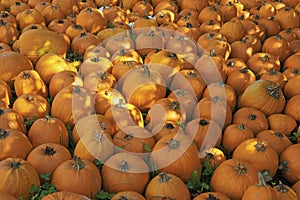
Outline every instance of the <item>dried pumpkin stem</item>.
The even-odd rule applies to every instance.
[[[285,170],[289,169],[289,166],[287,161],[281,161],[278,168],[280,170]]]
[[[164,172],[161,172],[159,175],[159,181],[160,183],[167,182],[172,178],[166,174],[168,173]]]
[[[267,146],[266,145],[264,142],[256,141],[258,142],[254,145],[257,151],[262,152],[264,152],[265,151]]]
[[[9,136],[9,132],[1,128],[0,129],[0,140],[2,140],[8,137]]]
[[[217,198],[217,197],[210,193],[207,199],[208,200],[221,200]]]
[[[54,149],[48,146],[47,145],[44,151],[44,154],[50,156],[54,155],[56,152]]]
[[[122,172],[126,172],[129,171],[130,167],[127,161],[123,160],[120,162],[120,168]]]
[[[197,72],[196,74],[195,70],[189,70],[189,72],[187,73],[189,77],[193,77],[193,78],[197,76]]]
[[[276,132],[273,134],[281,139],[285,138],[284,137],[283,134],[279,133],[280,132]]]
[[[98,72],[98,76],[97,74],[98,78],[100,78],[102,80],[106,80],[107,78],[107,76],[106,72],[100,72],[99,74]]]
[[[104,139],[104,134],[102,130],[99,132],[95,133],[94,137],[94,141],[95,140],[99,143],[101,143]]]
[[[209,122],[208,121],[204,119],[200,119],[199,121],[199,125],[204,126],[209,125]]]
[[[279,184],[276,188],[276,190],[282,193],[287,193],[289,191],[285,184],[284,184],[280,181],[279,180]]]
[[[22,164],[20,162],[12,161],[10,165],[12,169],[19,169]]]
[[[73,161],[73,167],[72,165],[73,169],[74,169],[78,171],[84,168],[85,168],[86,165],[85,164],[81,159],[80,157],[74,156]]]
[[[169,142],[167,144],[170,150],[171,149],[178,149],[180,145],[180,142],[179,141],[174,139],[175,138],[171,138]]]
[[[164,126],[168,129],[174,129],[175,128],[173,124],[169,123],[168,123]]]
[[[258,171],[258,177],[259,181],[258,186],[264,187],[267,186],[266,182],[264,177],[260,171]]]
[[[133,133],[127,133],[124,137],[125,140],[132,140],[134,137]]]
[[[247,173],[247,169],[245,165],[240,163],[235,167],[235,171],[236,170],[238,175],[243,175]]]
[[[143,76],[146,77],[150,77],[150,70],[148,66],[144,64],[142,67],[143,67]]]
[[[178,103],[180,102],[174,101],[170,103],[169,106],[170,109],[175,110],[179,109],[180,104]]]
[[[281,98],[280,97],[280,92],[279,91],[280,85],[275,86],[271,85],[272,86],[267,86],[267,88],[269,95],[277,99]]]
[[[250,114],[248,118],[251,120],[256,120],[256,115],[254,114]]]
[[[246,125],[242,123],[240,126],[238,126],[239,129],[244,130],[246,129],[245,126]]]

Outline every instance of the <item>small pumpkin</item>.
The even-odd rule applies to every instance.
[[[26,127],[24,123],[24,118],[14,110],[10,108],[0,108],[0,128],[5,129],[11,129],[18,130],[24,133],[27,133],[27,131]]]
[[[123,191],[128,191],[128,190],[137,192],[142,194],[146,187],[150,179],[150,175],[148,171],[149,170],[147,165],[143,159],[131,153],[122,152],[124,153],[119,153],[115,154],[105,161],[101,171],[101,173],[103,180],[103,186],[104,190],[110,193],[117,193]],[[112,179],[112,177],[117,175],[118,179]]]
[[[193,200],[211,200],[215,199],[224,200],[229,200],[229,198],[224,194],[220,192],[206,192],[199,194],[196,196],[195,196]]]
[[[296,120],[292,117],[288,115],[282,114],[273,114],[268,117],[268,121],[270,130],[281,133],[287,136],[294,130],[297,126]]]
[[[274,187],[274,189],[278,199],[281,199],[294,200],[298,199],[296,192],[290,187],[282,183],[280,183]]]
[[[149,200],[154,198],[159,197],[162,199],[178,199],[189,200],[191,199],[189,190],[181,179],[175,175],[169,173],[161,172],[152,179],[151,180],[147,186],[146,190],[145,191],[145,196],[147,200],[149,199]]]
[[[42,198],[42,200],[63,200],[61,199],[68,200],[90,200],[90,198],[88,198],[88,197],[77,193],[65,191],[61,191],[59,192],[55,192],[47,195]]]
[[[286,114],[292,117],[297,121],[299,121],[300,120],[299,109],[297,108],[300,108],[296,106],[300,100],[300,95],[296,95],[289,99],[289,100],[286,105],[284,110],[284,114]]]

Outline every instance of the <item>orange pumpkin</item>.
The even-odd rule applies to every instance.
[[[36,169],[27,161],[21,158],[7,158],[7,159],[0,161],[0,173],[2,178],[0,180],[0,191],[6,193],[10,194],[17,198],[29,199],[31,195],[29,192],[33,184],[37,187],[41,186],[40,185],[39,175]],[[14,184],[10,183],[14,182]]]
[[[268,117],[268,121],[270,130],[275,130],[273,131],[281,133],[287,136],[294,130],[297,126],[296,120],[292,117],[288,115],[282,114],[273,114]]]
[[[8,108],[0,108],[0,128],[5,129],[11,129],[18,130],[24,133],[27,133],[27,131],[26,127],[24,123],[24,119],[22,116],[12,109]]]
[[[205,192],[200,194],[196,196],[195,196],[193,200],[204,200],[213,199],[226,200],[230,200],[226,195],[220,192]]]
[[[61,199],[66,200],[89,200],[89,198],[88,197],[77,193],[65,191],[61,191],[59,192],[55,192],[47,195],[42,198],[42,200],[63,200]]]

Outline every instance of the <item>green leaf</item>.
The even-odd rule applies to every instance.
[[[107,192],[106,192],[103,190],[101,190],[96,196],[97,199],[102,200],[108,200],[112,198],[115,194],[111,194]]]
[[[30,189],[30,193],[35,193],[39,191],[39,188],[34,184],[32,184]]]
[[[51,172],[47,172],[49,173],[43,174],[38,175],[41,176],[39,177],[45,180],[45,181],[49,181],[50,180],[49,175],[50,177]]]
[[[152,152],[152,150],[149,145],[150,144],[147,144],[143,142],[143,146],[144,150],[148,152]]]
[[[102,161],[98,161],[100,160],[96,159],[95,158],[94,163],[100,172],[102,168],[102,167],[104,164],[104,162]]]
[[[293,144],[297,143],[297,141],[299,137],[300,134],[298,132],[294,132],[290,134],[288,138],[289,138],[289,139]]]

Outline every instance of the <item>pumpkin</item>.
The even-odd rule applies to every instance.
[[[296,192],[290,187],[282,183],[280,183],[274,187],[275,192],[278,199],[281,199],[294,200],[298,199]]]
[[[237,96],[241,95],[245,91],[247,87],[256,81],[256,79],[255,75],[251,70],[247,68],[242,68],[244,69],[234,70],[229,74],[227,78],[226,83],[227,84],[233,88],[236,93]]]
[[[13,105],[13,110],[14,110],[25,118],[29,118],[30,119],[43,117],[50,113],[50,106],[48,102],[45,98],[38,94],[24,94],[22,95],[16,99]]]
[[[200,23],[200,24],[204,22],[205,21],[213,19],[214,20],[221,23],[222,21],[223,23],[222,14],[221,16],[221,12],[215,5],[212,5],[205,7],[200,11],[199,12],[198,19]]]
[[[268,117],[268,121],[270,129],[276,132],[278,132],[287,136],[294,130],[297,126],[296,120],[292,117],[288,115],[282,114],[273,114]]]
[[[4,35],[0,37],[0,42],[7,44],[9,44],[13,41],[17,39],[19,36],[19,34],[16,27],[12,24],[7,22],[4,22],[3,19],[0,19],[0,30]]]
[[[109,108],[113,105],[115,105],[119,103],[119,99],[123,99],[121,100],[125,102],[125,99],[123,95],[117,90],[113,88],[111,88],[107,89],[101,90],[96,93],[94,97],[96,113],[104,115]]]
[[[99,38],[95,35],[91,33],[87,32],[84,32],[78,35],[74,38],[73,39],[71,43],[71,48],[74,53],[79,56],[80,56],[84,55],[85,51],[89,48],[93,48],[99,44],[100,42]]]
[[[135,69],[126,74],[123,78],[122,88],[122,92],[129,103],[134,105],[143,112],[148,110],[159,100],[166,96],[166,86],[164,80],[159,73],[155,71],[148,67],[148,65],[143,65],[143,67]]]
[[[62,58],[58,55],[54,53],[50,53],[50,52],[41,57],[38,61],[35,66],[35,70],[37,71],[44,82],[44,83],[48,85],[54,75],[62,71],[70,71],[77,72],[77,69],[73,65]]]
[[[241,124],[241,123],[245,124],[245,126],[252,130],[255,136],[260,131],[268,129],[269,125],[267,118],[263,112],[255,108],[251,107],[244,107],[239,109],[234,113],[232,123],[234,123]]]
[[[242,197],[247,188],[252,185],[258,183],[257,170],[254,165],[248,162],[243,160],[233,159],[228,159],[221,164],[214,172],[211,179],[210,183],[210,187],[211,191],[216,192],[220,192],[224,194],[229,198],[233,200],[243,199]]]
[[[53,173],[58,166],[64,162],[71,159],[71,155],[67,148],[59,144],[51,143],[44,143],[36,147],[28,154],[27,161],[37,170],[38,174],[45,174],[50,173],[49,178],[51,179]],[[40,177],[41,182],[43,182],[48,181],[41,178]]]
[[[117,131],[126,127],[130,125],[144,127],[144,122],[143,117],[141,112],[135,105],[128,103],[123,102],[123,99],[119,99],[118,103],[109,107],[107,111],[105,112],[104,116],[111,122],[113,129]]]
[[[66,55],[67,49],[67,44],[63,37],[58,33],[53,32],[48,30],[44,30],[34,29],[33,30],[29,30],[21,34],[18,41],[18,48],[21,54],[25,55],[26,56],[34,63],[36,63],[38,59],[42,56],[47,53],[54,53],[58,55],[59,56],[63,57]],[[30,41],[30,45],[28,45],[29,40]]]
[[[164,47],[165,42],[162,36],[159,35],[157,31],[151,30],[147,32],[145,31],[140,31],[142,32],[138,34],[135,41],[136,47],[135,47],[139,53],[140,55],[144,56],[154,49],[163,49]]]
[[[292,188],[296,193],[299,198],[300,194],[299,189],[300,181],[297,181],[293,186],[292,184]]]
[[[34,9],[29,8],[21,12],[16,16],[16,21],[17,19],[18,26],[21,30],[26,26],[30,24],[41,24],[45,26],[46,26],[46,22],[44,18],[40,12],[36,9],[32,8]]]
[[[240,40],[245,36],[246,32],[245,28],[241,22],[237,21],[231,21],[224,23],[221,27],[220,32],[223,36],[224,35],[229,43]]]
[[[155,13],[154,15],[156,18],[156,20],[159,26],[164,26],[168,23],[172,23],[176,24],[175,23],[178,18],[178,13],[174,12],[173,12],[170,10],[164,9],[166,10],[161,10]]]
[[[18,24],[17,26],[17,21],[15,16],[7,11],[3,10],[5,11],[0,11],[0,18],[5,22],[11,23],[13,25],[17,28]]]
[[[233,152],[239,144],[248,139],[250,139],[254,138],[254,134],[253,131],[242,123],[240,124],[234,124],[234,123],[226,127],[223,134],[222,145],[223,148],[228,151]]]
[[[201,159],[201,162],[208,162],[208,163],[212,169],[215,169],[222,163],[226,160],[225,153],[224,155],[223,151],[218,148],[214,147],[204,147],[200,149],[199,155]]]
[[[53,98],[55,97],[57,93],[65,87],[70,85],[81,86],[83,87],[83,81],[81,77],[78,73],[73,71],[65,70],[66,71],[61,71],[53,75],[49,83],[49,96]]]
[[[158,124],[160,124],[163,122],[167,121],[182,124],[184,124],[186,120],[186,113],[181,106],[178,100],[177,99],[167,98],[161,98],[149,109],[147,114],[146,117],[147,123],[148,121],[147,126],[150,130]]]
[[[278,155],[279,157],[283,151],[287,148],[292,145],[291,141],[289,139],[286,135],[280,133],[273,130],[265,130],[260,132],[256,135],[256,139],[257,138],[267,141],[276,151]]]
[[[122,48],[116,52],[111,56],[111,60],[113,63],[114,64],[128,62],[134,62],[139,64],[143,64],[143,60],[141,56],[138,52],[138,51],[131,49],[126,49]]]
[[[51,184],[56,186],[57,191],[66,191],[73,192],[84,195],[94,200],[96,195],[99,192],[102,185],[102,179],[99,171],[95,165],[90,161],[86,160],[82,160],[78,157],[73,157],[75,158],[65,161],[57,167],[52,175]],[[65,177],[72,177],[72,182]]]
[[[53,117],[47,115],[47,116],[38,119],[34,121],[34,122],[31,126],[28,133],[28,136],[34,148],[35,147],[44,143],[53,143],[60,144],[66,147],[68,147],[69,141],[68,133],[66,128],[62,121],[57,118]],[[43,134],[41,136],[40,131],[43,130]]]
[[[62,1],[56,0],[52,0],[52,4],[57,5],[64,11],[65,15],[69,15],[73,12],[71,11],[78,12],[78,1],[76,0],[66,0]]]
[[[239,98],[238,103],[238,108],[245,107],[252,107],[256,108],[260,110],[267,116],[272,115],[270,114],[280,113],[282,112],[285,106],[285,98],[281,89],[280,86],[276,86],[273,82],[265,80],[257,80],[247,87],[244,92],[243,92]]]
[[[12,50],[10,46],[8,44],[4,43],[0,43],[0,53],[7,51],[11,51]]]
[[[145,200],[144,195],[143,197],[140,193],[133,191],[121,191],[123,192],[119,192],[112,197],[111,200],[121,200],[123,199],[128,200],[132,199],[137,200]]]
[[[63,200],[61,199],[68,200],[90,200],[90,198],[88,198],[88,197],[77,193],[66,191],[62,191],[58,192],[55,192],[47,195],[42,198],[42,200]]]
[[[2,80],[0,80],[0,100],[4,102],[6,105],[10,105],[12,103],[10,103],[12,100],[12,91],[10,87],[7,83],[6,81]]]
[[[114,88],[116,84],[116,78],[110,73],[103,71],[96,71],[91,73],[86,76],[83,83],[83,87],[89,90],[94,94],[100,91],[101,90],[109,89],[110,88]]]
[[[94,1],[82,0],[78,2],[78,8],[80,11],[84,9],[89,7],[96,8],[97,8],[96,3],[95,5]]]
[[[202,98],[197,104],[193,113],[193,118],[201,117],[207,118],[211,120],[214,120],[221,128],[222,129],[226,127],[231,123],[232,119],[232,113],[231,109],[224,96],[221,96],[225,94],[219,94],[221,95],[214,96],[210,96]]]
[[[53,31],[61,33],[65,33],[67,28],[73,24],[70,20],[62,18],[58,19],[55,19],[51,21],[48,25],[48,29]]]
[[[260,79],[265,80],[269,80],[273,82],[275,83],[273,84],[278,84],[283,89],[286,83],[287,83],[287,79],[285,75],[282,73],[278,71],[277,71],[273,68],[268,72],[264,73],[260,78]],[[285,97],[287,97],[286,94]]]
[[[80,67],[80,75],[81,75],[84,80],[90,73],[99,71],[110,71],[113,65],[109,58],[96,56],[95,57],[91,57],[83,61],[83,62]]]
[[[298,166],[300,159],[298,158],[300,158],[298,154],[300,146],[299,142],[298,144],[294,144],[285,149],[280,156],[280,162],[279,169],[280,169],[283,176],[292,184],[293,184],[299,180],[300,174]]]
[[[58,5],[52,5],[54,4],[47,6],[46,6],[41,13],[45,20],[46,24],[48,24],[53,20],[57,19],[61,19],[65,17],[65,13],[64,12]]]
[[[300,99],[300,95],[296,95],[289,99],[289,100],[286,105],[284,110],[284,114],[286,114],[292,117],[297,121],[299,121],[300,119],[299,111],[297,106],[296,106],[298,103]]]
[[[277,12],[274,19],[278,21],[280,25],[282,30],[290,28],[292,29],[298,27],[299,27],[299,14],[295,9],[288,6],[284,7],[286,8],[281,9]]]
[[[130,36],[130,35],[127,34],[127,32],[123,32],[107,39],[104,46],[108,51],[110,54],[114,54],[115,53],[121,49],[134,49],[134,42]]]
[[[2,153],[0,157],[0,161],[1,161],[7,158],[21,158],[26,159],[28,154],[32,149],[32,145],[30,141],[26,136],[25,134],[18,130],[8,129],[2,129],[1,127],[0,132],[0,145],[1,151]]]
[[[97,37],[101,40],[99,41],[105,43],[105,41],[109,39],[109,38],[124,32],[127,30],[127,24],[123,24],[120,22],[110,25],[114,28],[110,28],[104,29],[102,30],[97,33]],[[122,27],[117,27],[120,26]]]
[[[166,122],[159,124],[155,125],[151,131],[151,134],[154,138],[156,142],[160,140],[163,136],[168,135],[175,135],[177,133],[184,133],[183,129],[177,124],[173,122],[170,122],[166,121]]]
[[[176,199],[189,200],[191,199],[189,190],[188,189],[184,182],[177,176],[173,174],[164,172],[161,172],[152,179],[151,180],[147,186],[146,190],[145,191],[145,198],[148,200],[153,199],[158,197],[161,199]]]
[[[0,161],[0,173],[2,178],[0,181],[0,192],[2,192],[13,195],[16,199],[17,198],[29,199],[31,195],[29,192],[33,184],[37,187],[41,186],[40,185],[40,182],[38,173],[36,169],[27,161],[21,158],[7,158],[7,159]]]
[[[225,194],[218,192],[206,192],[199,194],[196,196],[195,196],[193,200],[211,200],[215,199],[224,200],[229,200],[229,199]]]
[[[61,120],[64,124],[68,124],[69,126],[73,127],[76,122],[81,118],[94,113],[95,111],[94,105],[93,102],[93,98],[90,92],[82,87],[78,86],[69,85],[61,90],[55,97],[53,100],[52,105],[52,115],[57,118]]]
[[[127,151],[132,152],[137,154],[135,155],[143,155],[143,153],[149,153],[150,150],[154,147],[155,141],[150,132],[143,128],[138,126],[128,126],[121,130],[120,130],[114,135],[113,142],[116,146],[121,148],[122,150],[120,151]]]
[[[98,56],[99,57],[103,57],[110,58],[111,56],[111,55],[105,48],[100,45],[97,46],[93,48],[90,48],[86,50],[84,55],[83,56],[83,60],[87,60],[86,59]]]
[[[234,151],[232,157],[233,158],[241,160],[242,159],[247,161],[251,163],[260,171],[267,170],[269,171],[271,176],[274,177],[275,174],[278,168],[279,157],[276,151],[271,144],[267,141],[262,139],[256,138],[252,139],[248,139],[239,144]],[[268,163],[264,162],[268,159]]]
[[[41,78],[37,71],[33,70],[27,70],[20,72],[17,76],[14,82],[14,87],[17,97],[18,97],[24,94],[39,94],[45,98],[48,96],[48,89],[46,85]]]
[[[109,28],[111,24],[112,25],[117,22],[119,23],[120,22],[128,25],[130,19],[129,15],[132,14],[136,16],[138,16],[136,12],[131,12],[133,13],[126,14],[126,11],[119,6],[106,6],[108,7],[104,7],[103,11],[104,15],[107,19],[108,25]]]
[[[297,86],[300,76],[293,76],[295,77],[291,77],[287,82],[285,87],[284,85],[284,90],[283,90],[284,92],[286,97],[289,98],[290,98],[296,95],[299,95],[300,93]]]
[[[272,36],[266,39],[263,44],[262,47],[262,51],[273,55],[278,57],[281,62],[284,62],[290,54],[290,45],[288,41],[280,36],[281,35],[275,35],[277,36]]]
[[[42,13],[42,12],[45,8],[46,7],[52,4],[51,3],[49,0],[45,1],[37,2],[36,5],[31,8],[33,8],[37,10],[41,13]]]
[[[72,24],[68,26],[65,31],[65,34],[72,40],[77,36],[83,33],[87,32],[86,28],[83,27],[83,26],[76,24]]]
[[[222,138],[222,130],[220,126],[213,120],[206,118],[200,117],[202,118],[196,118],[188,122],[184,130],[187,135],[192,139],[193,139],[199,151],[203,146],[216,146],[216,147],[220,145]]]
[[[201,176],[201,164],[200,159],[198,156],[198,151],[196,146],[193,142],[192,138],[184,134],[177,133],[175,134],[164,135],[161,139],[157,141],[151,153],[151,166],[153,166],[157,169],[162,172],[170,173],[177,176],[182,180],[187,183],[195,169]]]
[[[26,127],[24,123],[24,118],[19,114],[17,112],[10,108],[0,108],[0,128],[5,129],[11,129],[18,130],[24,133],[27,133],[27,131]]]
[[[214,20],[206,20],[208,21],[204,21],[199,27],[199,29],[201,33],[201,35],[207,33],[219,32],[221,28],[221,23]]]
[[[201,1],[201,2],[194,0],[190,1],[186,0],[182,0],[180,4],[179,4],[181,7],[181,9],[194,9],[198,11],[199,12],[203,9],[209,5],[207,0]]]
[[[274,189],[269,185],[267,185],[261,172],[258,172],[258,175],[259,183],[254,185],[250,185],[246,190],[243,195],[242,200],[247,200],[247,199],[251,200],[256,199],[263,200],[263,199],[267,200],[272,199],[278,199],[278,198]]]
[[[95,8],[89,7],[80,11],[78,15],[76,20],[76,24],[83,26],[88,32],[92,33],[96,33],[106,28],[107,24],[107,20],[104,15],[102,11],[99,11]]]
[[[227,66],[227,73],[228,75],[232,72],[236,70],[238,70],[242,69],[247,68],[247,66],[245,62],[246,61],[241,60],[243,59],[237,58],[229,58],[229,59],[225,61],[225,62]]]
[[[101,173],[103,180],[103,189],[110,193],[117,193],[123,191],[128,191],[128,190],[137,192],[142,194],[146,187],[146,186],[150,179],[149,170],[147,165],[143,159],[131,153],[119,153],[115,154],[105,161],[102,167]],[[111,179],[115,176],[119,178],[116,179]]]
[[[171,98],[178,99],[181,106],[182,106],[183,110],[185,110],[187,119],[186,121],[189,121],[191,118],[195,107],[197,103],[197,99],[193,94],[188,91],[181,88],[179,89],[172,90],[172,91],[168,96],[168,98]]]
[[[25,70],[33,70],[33,66],[29,59],[25,56],[17,52],[11,51],[5,51],[7,52],[2,52],[0,55],[0,79],[9,83],[11,84],[9,85],[13,85],[12,82],[16,77],[19,73]]]
[[[206,84],[200,73],[198,71],[191,69],[192,70],[184,69],[182,70],[181,70],[177,73],[174,76],[170,85],[170,89],[173,90],[179,89],[183,89],[187,91],[198,99],[200,99],[206,87]]]
[[[0,195],[0,199],[11,200],[17,200],[17,198],[12,195],[7,193],[2,193],[1,191]]]

